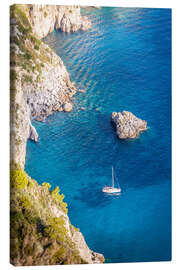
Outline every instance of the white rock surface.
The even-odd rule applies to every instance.
[[[80,29],[85,31],[86,30],[91,27],[91,23],[86,16],[82,16],[80,13],[80,6],[69,6],[47,5],[32,5],[31,4],[29,13],[30,17],[31,25],[32,23],[34,33],[40,38],[44,37],[55,29],[59,29],[64,32],[70,32],[70,31],[74,32],[79,30]]]
[[[73,243],[74,242],[80,253],[80,256],[87,262],[91,264],[99,263],[103,263],[104,261],[104,256],[101,254],[91,251],[87,245],[81,232],[74,232],[72,239]]]
[[[31,122],[29,126],[30,128],[29,127],[30,130],[29,135],[29,139],[34,140],[32,141],[38,142],[38,134],[34,126],[32,126]]]

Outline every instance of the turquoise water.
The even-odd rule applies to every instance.
[[[40,183],[47,181],[51,182],[53,187],[59,184],[61,191],[66,195],[65,200],[68,204],[68,211],[72,224],[80,228],[90,248],[103,254],[108,262],[162,261],[171,259],[171,9],[108,8],[103,8],[99,10],[90,10],[82,11],[92,20],[92,28],[85,32],[80,31],[70,34],[55,31],[47,36],[45,40],[61,57],[72,79],[78,88],[86,90],[86,94],[77,93],[73,99],[74,108],[72,113],[56,113],[49,117],[45,123],[34,122],[40,138],[38,145],[29,141],[27,145],[26,171]],[[111,111],[128,110],[148,122],[148,130],[135,140],[119,140],[110,122]],[[113,165],[122,189],[122,194],[118,196],[103,194],[102,187],[111,182],[111,165]],[[79,107],[85,107],[86,111],[81,111]]]

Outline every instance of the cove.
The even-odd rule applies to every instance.
[[[91,249],[103,254],[108,262],[166,261],[171,259],[171,9],[108,8],[97,9],[86,9],[81,11],[88,16],[92,22],[92,28],[85,32],[80,31],[69,34],[55,31],[47,36],[44,40],[61,58],[77,88],[86,90],[86,94],[78,93],[71,99],[74,104],[72,113],[56,113],[48,117],[45,123],[33,121],[40,139],[38,144],[28,141],[27,146],[26,165],[25,169],[29,175],[40,183],[45,182],[50,182],[52,187],[59,186],[68,204],[68,214],[73,225],[79,227]],[[149,129],[133,140],[119,140],[110,122],[111,111],[121,111],[126,110],[147,121]],[[112,164],[119,180],[123,193],[119,196],[109,196],[102,193],[102,187],[111,182],[111,168]],[[86,111],[81,111],[79,107],[85,107]]]

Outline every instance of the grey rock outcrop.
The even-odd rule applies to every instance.
[[[147,122],[138,118],[130,112],[126,111],[121,111],[123,112],[113,112],[111,116],[111,119],[114,124],[115,124],[116,128],[116,132],[118,136],[120,139],[135,138],[139,135],[139,133],[146,130],[147,128]]]
[[[64,104],[68,103],[69,99],[76,93],[76,89],[73,83],[69,80],[69,75],[61,59],[57,56],[51,51],[51,55],[53,56],[53,65],[47,65],[42,69],[41,76],[41,80],[38,82],[34,82],[34,86],[33,86],[29,84],[26,85],[26,94],[27,102],[31,112],[32,117],[39,121],[45,121],[46,117],[56,111],[62,111]],[[35,87],[36,91],[33,91],[34,87]],[[46,46],[44,43],[42,46]]]

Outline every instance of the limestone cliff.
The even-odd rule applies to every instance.
[[[30,5],[29,8],[29,18],[31,23],[33,27],[33,31],[37,36],[41,38],[45,36],[50,32],[51,32],[55,29],[59,29],[62,31],[66,32],[70,32],[70,31],[74,32],[80,29],[82,30],[86,30],[91,27],[91,23],[86,16],[82,16],[80,13],[80,7],[78,6],[64,6],[42,5]]]
[[[55,28],[59,28],[63,31],[75,31],[80,29],[85,30],[90,26],[90,22],[85,18],[81,16],[79,7],[72,7],[29,5],[13,5],[10,9],[10,117],[10,146],[11,168],[11,250],[11,262],[15,265],[69,264],[78,263],[98,263],[104,261],[104,257],[89,250],[81,233],[76,230],[70,223],[67,213],[66,206],[63,200],[63,196],[58,194],[58,189],[50,191],[46,183],[43,187],[38,185],[36,181],[31,179],[24,171],[27,139],[38,141],[38,135],[31,122],[32,118],[36,118],[37,120],[44,121],[47,116],[55,111],[62,111],[65,105],[75,93],[76,89],[74,85],[70,80],[69,75],[61,59],[45,44],[39,38],[47,34]]]
[[[11,160],[16,163],[20,164],[23,169],[25,162],[26,142],[29,137],[34,138],[32,133],[31,118],[35,118],[38,120],[44,121],[46,117],[54,111],[63,111],[63,105],[76,93],[76,88],[70,80],[69,75],[61,59],[45,44],[33,33],[38,30],[35,30],[29,19],[29,15],[31,6],[27,5],[16,5],[11,7],[10,30],[11,47],[10,60],[10,64],[11,68],[10,72],[11,92],[11,152]]]

